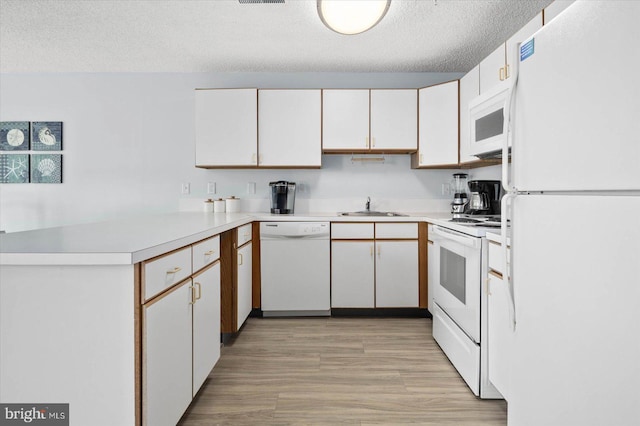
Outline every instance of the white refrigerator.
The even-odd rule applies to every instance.
[[[509,348],[508,424],[512,426],[575,425],[640,425],[640,1],[577,1],[518,48],[519,65],[512,89],[509,119],[511,146],[511,164],[503,153],[503,182],[508,193],[503,200],[503,248],[509,238],[511,253],[507,259],[511,338]]]

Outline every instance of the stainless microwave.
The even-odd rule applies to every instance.
[[[505,123],[511,86],[505,82],[481,95],[469,102],[470,132],[470,153],[481,158],[498,157],[502,156],[502,150],[507,138],[507,127]]]

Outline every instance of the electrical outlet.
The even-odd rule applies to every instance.
[[[208,182],[207,187],[207,194],[216,194],[216,183],[214,182]]]
[[[248,183],[247,184],[247,194],[255,194],[256,192],[256,183],[254,182],[250,182]]]
[[[183,183],[181,187],[181,190],[182,194],[186,194],[184,195],[190,194],[190,183]]]

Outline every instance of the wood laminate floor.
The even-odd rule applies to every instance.
[[[393,425],[397,424],[454,425],[506,425],[506,403],[501,400],[481,400],[475,397],[431,337],[431,318],[332,318],[264,319],[250,317],[235,340],[223,348],[221,358],[181,421],[180,425]]]

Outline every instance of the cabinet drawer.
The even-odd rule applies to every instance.
[[[493,270],[502,274],[504,273],[504,254],[502,251],[502,245],[493,241],[489,241],[488,248],[489,253],[488,260],[488,264],[489,268]],[[508,250],[510,251],[510,247]]]
[[[174,252],[143,262],[143,288],[145,301],[151,298],[161,292],[191,275],[192,271],[191,264],[192,259],[191,246],[189,246]]]
[[[331,228],[331,239],[374,239],[374,223],[332,223]]]
[[[240,247],[246,243],[252,240],[252,224],[250,223],[248,224],[237,228],[237,246]]]
[[[375,223],[375,239],[418,239],[418,223]]]
[[[208,265],[218,259],[220,255],[220,236],[214,236],[198,243],[197,243],[192,246],[193,266],[193,272],[197,271]]]

